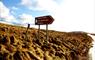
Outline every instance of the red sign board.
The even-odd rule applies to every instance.
[[[43,25],[48,24],[52,24],[54,20],[52,16],[49,15],[47,16],[36,17],[35,20],[35,25]]]

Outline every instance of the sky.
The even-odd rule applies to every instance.
[[[24,25],[24,26],[28,24],[27,23],[31,24],[31,27],[35,27],[35,28],[39,27],[34,25],[35,17],[49,15],[50,15],[56,20],[52,23],[54,24],[49,25],[49,29],[51,30],[64,31],[80,31],[91,32],[91,33],[95,32],[95,23],[94,4],[95,1],[93,0],[0,0],[0,22],[11,23],[11,24]],[[45,28],[45,26],[40,27],[43,28]]]
[[[2,23],[13,24],[18,25],[27,26],[28,23],[32,25],[30,26],[33,27],[37,28],[39,27],[34,24],[35,23],[34,20],[35,22],[35,17],[41,16],[50,15],[54,18],[54,20],[53,24],[49,25],[49,30],[65,31],[82,31],[86,32],[95,33],[95,10],[94,12],[95,8],[95,1],[93,0],[0,0],[0,22]],[[46,26],[42,26],[40,27],[45,29]],[[95,49],[94,52],[95,54]]]

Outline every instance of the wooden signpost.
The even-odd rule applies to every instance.
[[[53,23],[54,20],[52,16],[48,15],[49,16],[44,16],[36,17],[35,20],[35,25],[39,25],[38,34],[38,38],[39,40],[40,29],[40,25],[46,25],[46,42],[48,39],[48,25]]]

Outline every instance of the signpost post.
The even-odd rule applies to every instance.
[[[26,34],[29,28],[30,28],[30,24],[28,24],[26,32]]]
[[[26,38],[27,41],[28,39],[27,35],[28,31],[29,27],[30,29],[30,24],[28,24],[26,32],[26,36],[25,34]]]
[[[46,24],[46,42],[48,39],[48,24]]]
[[[52,24],[54,20],[52,16],[48,15],[49,16],[44,16],[36,17],[35,20],[35,25],[39,25],[38,34],[38,38],[39,40],[40,29],[40,25],[46,25],[46,43],[48,40],[48,24]]]
[[[38,39],[40,39],[40,26],[39,24],[38,35]]]

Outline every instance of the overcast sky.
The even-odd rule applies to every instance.
[[[95,5],[94,7],[95,1],[93,0],[0,0],[0,22],[5,23],[15,24],[20,25],[18,24],[27,25],[25,24],[30,23],[31,25],[31,27],[37,27],[35,28],[39,27],[31,24],[34,24],[35,17],[40,16],[49,15],[54,16],[52,17],[56,20],[52,23],[54,24],[49,25],[49,29],[53,30],[62,31],[83,31],[88,32],[95,33],[95,10],[94,12],[95,8],[94,10]],[[40,27],[43,28],[45,28],[45,26]],[[95,54],[95,51],[94,52]]]

